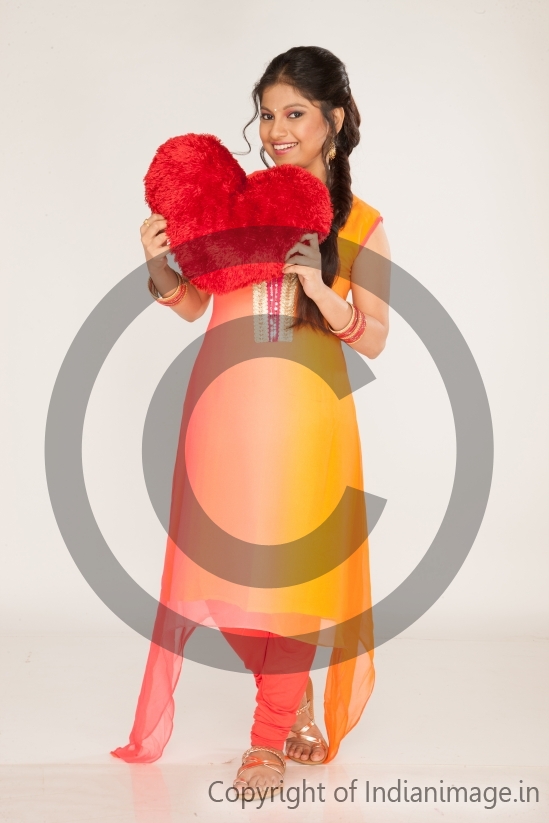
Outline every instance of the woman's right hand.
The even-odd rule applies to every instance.
[[[164,297],[168,297],[172,295],[179,284],[179,276],[168,264],[166,257],[170,250],[170,245],[166,233],[167,221],[161,214],[153,213],[147,219],[147,223],[143,223],[140,228],[141,240],[145,253],[147,267],[151,278],[158,292]],[[173,306],[172,310],[184,319],[191,321],[199,318],[205,312],[211,297],[210,293],[197,289],[191,282],[187,282],[187,292],[182,301]]]
[[[140,228],[141,240],[145,253],[145,257],[150,272],[156,270],[163,270],[167,264],[166,257],[170,250],[169,242],[166,234],[167,220],[160,214],[153,213],[147,219],[148,223],[143,223]]]

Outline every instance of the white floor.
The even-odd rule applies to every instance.
[[[249,676],[218,671],[186,661],[176,695],[175,730],[162,759],[153,765],[129,766],[109,756],[109,750],[127,742],[148,644],[129,631],[117,636],[72,635],[3,637],[0,642],[2,678],[0,688],[0,821],[16,823],[79,823],[83,821],[155,823],[257,818],[257,802],[242,809],[239,803],[215,802],[207,796],[210,783],[221,781],[211,791],[218,800],[232,781],[241,753],[249,744],[248,732],[253,705],[253,679]],[[549,643],[537,640],[495,641],[442,641],[396,640],[376,650],[377,685],[361,722],[345,741],[335,762],[326,767],[303,767],[289,763],[285,783],[289,795],[264,805],[260,812],[272,820],[293,811],[292,819],[332,821],[352,819],[373,821],[414,820],[549,820],[549,715],[546,698],[549,669]],[[406,802],[403,789],[426,788],[466,787],[469,800],[455,800],[455,792],[420,802]],[[309,786],[324,785],[324,802],[308,793],[297,808],[296,786],[302,789],[304,778]],[[373,787],[396,788],[400,778],[401,802],[395,788],[384,803],[379,788],[373,803]],[[355,802],[343,792],[355,778]],[[320,696],[323,671],[313,673]],[[474,786],[481,790],[480,803],[475,800]],[[370,801],[366,801],[366,781],[370,787]]]

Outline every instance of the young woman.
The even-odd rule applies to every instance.
[[[225,352],[208,344],[208,332],[244,318],[253,318],[255,342],[290,342],[300,357],[253,357],[221,372],[192,407],[180,438],[174,473],[170,527],[160,602],[183,618],[170,646],[162,633],[168,624],[160,622],[155,630],[129,745],[112,753],[130,762],[149,762],[159,758],[172,731],[173,697],[186,640],[195,626],[218,627],[256,679],[257,694],[250,748],[244,754],[234,784],[238,792],[280,788],[287,758],[309,765],[324,763],[334,758],[342,739],[358,721],[374,685],[373,648],[367,531],[361,531],[365,521],[361,450],[354,404],[342,348],[347,345],[369,358],[376,358],[384,348],[388,332],[388,302],[363,287],[373,261],[388,261],[390,256],[380,212],[352,194],[349,156],[359,141],[360,117],[343,63],[329,51],[315,47],[296,47],[274,58],[253,90],[256,112],[248,126],[258,117],[263,163],[300,165],[327,185],[335,213],[331,233],[320,246],[316,234],[307,234],[289,251],[280,277],[215,297],[211,320],[191,377],[185,404],[193,393],[192,383],[208,360],[223,357]],[[234,577],[223,580],[185,548],[200,545],[200,528],[194,524],[184,472],[202,509],[221,529],[261,551],[269,546],[271,567],[288,582],[254,585],[253,566],[264,563],[265,554],[251,555],[248,581],[236,569]],[[167,266],[166,219],[152,213],[140,229],[154,295],[184,319],[193,322],[205,312],[212,295],[196,288]],[[332,647],[324,697],[327,743],[315,722],[309,673],[317,645]],[[333,532],[333,515],[348,486],[359,491],[360,503],[353,503]],[[277,569],[276,547],[296,541],[289,569]],[[346,381],[347,391],[335,393],[325,375]],[[298,553],[314,532],[316,553]],[[313,367],[304,369],[302,355]],[[360,253],[364,246],[377,254]],[[277,314],[280,322],[268,323]]]

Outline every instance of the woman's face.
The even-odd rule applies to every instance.
[[[260,117],[260,138],[267,154],[277,166],[285,164],[298,165],[310,171],[325,182],[326,174],[322,154],[322,150],[329,132],[329,127],[318,104],[308,100],[292,87],[284,83],[279,83],[266,89],[261,100]],[[338,132],[343,120],[343,109],[334,109],[333,114]]]

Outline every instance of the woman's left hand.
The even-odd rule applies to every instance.
[[[323,293],[326,288],[322,278],[321,265],[321,253],[319,248],[318,235],[314,233],[303,234],[300,240],[288,252],[285,258],[286,262],[282,269],[284,273],[296,272],[298,276],[304,291],[315,302]],[[309,240],[309,245],[304,244],[305,240]]]

